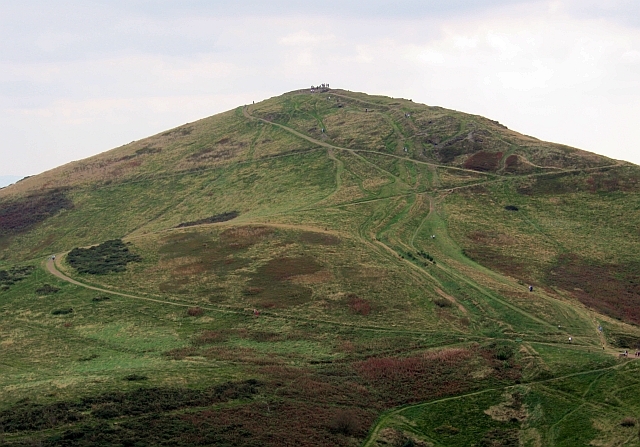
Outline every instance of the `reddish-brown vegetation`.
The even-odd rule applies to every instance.
[[[338,237],[333,235],[324,233],[316,232],[305,231],[300,233],[299,238],[301,242],[318,245],[323,245],[332,246],[339,245],[341,241]]]
[[[179,348],[173,349],[164,353],[165,356],[171,359],[176,360],[182,360],[187,357],[194,356],[198,355],[198,349],[194,347],[185,347],[183,348]]]
[[[66,195],[64,190],[56,189],[8,201],[0,202],[0,235],[5,234],[13,234],[27,231],[55,214],[60,210],[73,208],[73,203]]]
[[[229,445],[294,446],[298,447],[313,446],[341,446],[354,445],[351,436],[362,438],[366,435],[366,431],[375,419],[375,414],[365,409],[359,408],[342,409],[330,406],[298,402],[290,402],[260,403],[256,402],[249,405],[217,411],[208,411],[182,416],[183,420],[190,422],[194,438],[192,442],[208,432],[221,433],[218,443],[225,441]]]
[[[322,266],[309,256],[302,257],[286,257],[269,260],[265,265],[258,268],[256,273],[249,282],[245,294],[251,297],[251,301],[257,306],[264,308],[286,307],[306,302],[312,297],[312,289],[296,283],[289,281],[297,276],[312,274],[321,270]]]
[[[203,315],[206,312],[200,307],[191,307],[187,309],[187,314],[194,317]]]
[[[205,330],[192,340],[193,345],[203,345],[216,343],[223,342],[227,340],[229,336],[229,331],[219,330]]]
[[[499,168],[503,153],[499,152],[495,153],[491,152],[480,151],[472,155],[465,161],[464,166],[466,169],[470,169],[478,171],[495,171]]]
[[[369,302],[365,299],[361,298],[354,294],[348,294],[348,305],[352,312],[365,316],[371,312],[371,306]]]
[[[563,288],[571,293],[583,303],[610,316],[640,325],[640,262],[632,263],[624,265],[592,263],[574,256],[563,255],[559,258],[557,266],[551,270],[547,278],[550,283]]]
[[[469,351],[464,349],[448,349],[418,356],[399,358],[395,357],[379,358],[371,358],[355,364],[355,369],[377,393],[385,404],[390,406],[430,399],[439,396],[458,393],[471,386],[468,378],[470,369],[469,362],[473,354]]]
[[[472,246],[464,249],[464,254],[471,259],[489,268],[506,274],[513,277],[528,280],[533,277],[533,263],[525,263],[518,259],[503,253],[498,247],[478,242]],[[496,245],[505,245],[496,240]]]
[[[517,155],[513,154],[507,157],[505,161],[505,170],[516,170],[513,168],[516,168],[518,164],[519,160]]]

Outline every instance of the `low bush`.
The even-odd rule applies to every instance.
[[[261,385],[255,380],[251,379],[243,382],[230,382],[203,389],[194,389],[173,387],[153,388],[141,388],[127,392],[111,392],[83,398],[78,401],[65,401],[48,404],[37,404],[26,399],[0,412],[0,433],[12,433],[53,428],[88,419],[108,419],[117,417],[150,415],[152,419],[157,418],[160,412],[169,411],[192,407],[202,407],[237,399],[251,399]],[[88,441],[88,445],[97,445]],[[114,443],[106,443],[105,445],[114,445]]]
[[[125,270],[128,263],[142,261],[139,255],[131,253],[126,245],[119,239],[107,241],[99,245],[88,248],[74,248],[67,256],[67,262],[80,273],[96,274],[100,275],[115,272],[121,272]]]
[[[352,411],[346,410],[339,410],[331,420],[329,423],[329,428],[332,433],[342,434],[346,436],[351,436],[359,432],[360,430],[357,417]]]
[[[435,299],[434,300],[434,304],[439,307],[442,308],[450,308],[454,305],[450,301],[444,298],[437,298]]]
[[[43,284],[42,286],[37,289],[36,290],[36,294],[41,295],[48,295],[56,293],[60,291],[60,288],[53,286],[49,284]]]
[[[517,206],[513,205],[508,205],[504,207],[505,210],[510,211],[519,211],[519,208]]]
[[[73,313],[73,309],[71,308],[66,308],[62,309],[56,309],[51,312],[52,315],[65,315]]]
[[[12,285],[24,279],[30,275],[36,268],[32,266],[23,266],[21,267],[14,267],[7,270],[0,270],[0,290],[9,290]]]
[[[504,361],[511,359],[515,353],[514,348],[508,344],[504,343],[496,343],[494,348],[495,354],[495,358],[499,360]]]
[[[203,315],[205,312],[201,307],[191,307],[187,309],[187,314],[192,317],[199,316]]]
[[[135,374],[129,374],[123,378],[123,380],[132,381],[141,381],[148,380],[148,377],[143,375]]]
[[[107,296],[97,296],[91,299],[93,300],[91,301],[96,302],[100,302],[111,299]]]

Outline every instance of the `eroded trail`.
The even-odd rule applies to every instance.
[[[261,118],[255,117],[249,113],[247,105],[243,109],[243,114],[247,119],[260,121],[280,128],[298,137],[315,144],[326,148],[350,152],[356,155],[359,153],[369,153],[398,159],[424,165],[457,171],[472,173],[475,175],[484,175],[492,179],[494,175],[462,168],[455,167],[422,161],[387,153],[363,149],[355,149],[342,147],[330,144],[302,133],[290,127]],[[380,169],[377,165],[376,169]]]

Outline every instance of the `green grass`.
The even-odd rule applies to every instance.
[[[565,446],[584,445],[593,442],[611,442],[635,445],[639,442],[637,426],[622,426],[623,419],[637,415],[639,402],[631,399],[617,400],[619,382],[631,381],[624,389],[626,393],[638,393],[640,383],[634,376],[637,372],[637,365],[574,375],[563,378],[490,390],[426,404],[411,406],[388,415],[379,429],[380,438],[395,436],[449,446],[473,445],[483,442],[505,442],[509,439],[519,445],[556,445]],[[366,445],[384,445],[372,439]]]
[[[153,443],[196,445],[359,445],[381,445],[429,442],[438,445],[496,445],[509,442],[524,445],[638,444],[637,427],[621,426],[623,419],[638,414],[636,362],[625,363],[617,354],[623,345],[629,349],[640,340],[638,267],[640,194],[639,168],[514,133],[487,119],[403,100],[342,91],[311,94],[300,91],[201,120],[27,180],[0,192],[0,288],[0,412],[32,411],[39,425],[0,434],[8,445],[88,445],[92,443],[136,445],[153,426]],[[140,259],[114,271],[77,269],[63,253],[117,239]],[[113,392],[126,401],[148,394],[188,396],[222,386],[227,394],[170,408],[148,401],[138,413],[104,417],[114,411]],[[53,277],[45,267],[46,258],[56,252],[58,269],[81,285]],[[95,403],[77,421],[66,418],[88,399]],[[485,160],[500,160],[488,173],[466,169]],[[256,383],[255,393],[236,393],[248,380]],[[48,202],[34,192],[58,187]],[[14,217],[43,208],[24,222]]]

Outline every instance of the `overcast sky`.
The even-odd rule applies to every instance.
[[[486,116],[523,133],[640,164],[640,0],[560,0],[556,1],[480,0],[325,0],[309,2],[289,0],[180,1],[162,0],[60,1],[25,0],[18,2],[0,1],[0,176],[27,176],[250,102],[326,81],[334,87],[404,98]]]

